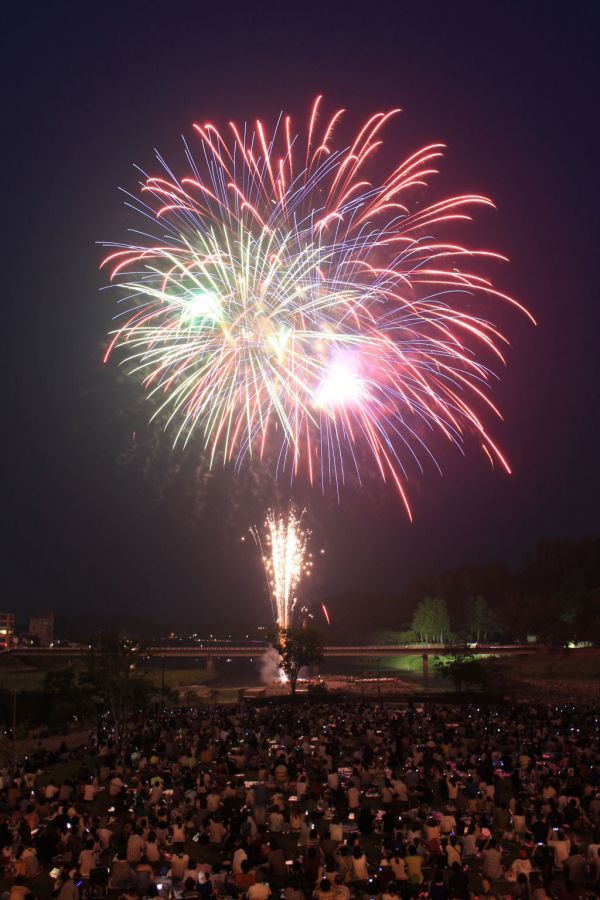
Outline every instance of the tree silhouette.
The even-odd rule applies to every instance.
[[[445,599],[436,597],[426,597],[419,604],[413,616],[411,628],[419,637],[422,642],[443,643],[450,638],[450,622]]]
[[[451,656],[437,657],[434,663],[434,666],[439,675],[452,681],[457,692],[461,692],[465,684],[482,684],[484,680],[484,672],[481,663],[471,655],[467,654],[456,654]]]
[[[318,664],[323,658],[323,642],[319,632],[315,627],[297,628],[281,629],[279,650],[281,657],[280,668],[285,672],[289,679],[292,696],[295,696],[299,672],[303,667]]]
[[[137,713],[142,712],[147,708],[153,689],[152,683],[140,668],[141,650],[139,646],[123,640],[114,632],[105,632],[100,635],[92,647],[88,661],[88,667],[83,679],[92,687],[99,701],[107,706],[113,720],[115,730],[118,734],[126,722]]]
[[[499,628],[495,614],[484,597],[480,595],[468,598],[467,602],[466,617],[466,624],[468,633],[478,642],[488,640],[490,635],[497,632]]]

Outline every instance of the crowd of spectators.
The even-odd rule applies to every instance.
[[[598,711],[593,707],[519,703],[498,707],[331,702],[295,703],[276,701],[261,705],[172,709],[131,724],[118,735],[103,721],[77,755],[64,748],[52,758],[40,748],[27,759],[0,770],[0,839],[3,897],[9,900],[80,900],[85,897],[144,898],[237,898],[264,900],[278,894],[286,900],[349,900],[350,896],[391,900],[406,896],[466,900],[471,897],[573,900],[597,896],[600,885],[600,756]]]

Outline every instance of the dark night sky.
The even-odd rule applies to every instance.
[[[2,141],[3,205],[3,508],[5,527],[2,606],[23,612],[32,607],[131,613],[162,619],[227,621],[241,614],[256,617],[266,610],[254,555],[238,539],[263,505],[256,496],[233,507],[227,488],[217,489],[194,518],[185,482],[161,499],[157,475],[143,479],[138,462],[120,462],[133,427],[141,427],[140,409],[130,420],[121,388],[100,359],[113,308],[96,269],[102,253],[95,241],[122,236],[121,186],[134,187],[133,163],[150,164],[154,146],[183,165],[179,134],[189,135],[194,120],[264,119],[272,122],[282,108],[302,120],[315,94],[324,92],[330,108],[346,106],[354,124],[378,108],[401,106],[405,112],[386,138],[399,158],[429,139],[445,141],[449,148],[431,197],[454,191],[478,190],[494,198],[499,211],[482,215],[464,236],[467,242],[493,245],[510,256],[511,264],[497,273],[499,285],[525,302],[541,323],[535,330],[516,314],[502,317],[513,342],[496,396],[507,420],[497,433],[515,468],[512,478],[490,470],[476,451],[464,458],[445,445],[437,448],[444,478],[429,466],[410,488],[415,520],[410,526],[396,497],[377,488],[344,494],[340,504],[312,496],[311,507],[320,542],[328,548],[314,592],[374,588],[392,592],[410,578],[463,563],[501,561],[517,567],[538,538],[597,536],[599,435],[598,412],[598,140],[600,7],[595,3],[403,3],[345,4],[175,3],[127,2],[21,5],[22,15],[6,31]]]

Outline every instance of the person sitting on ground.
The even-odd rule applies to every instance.
[[[304,857],[303,867],[306,880],[309,885],[314,885],[319,881],[322,874],[322,862],[318,848],[315,846],[309,846]]]
[[[570,840],[566,837],[564,832],[560,829],[553,829],[548,839],[548,844],[552,847],[554,854],[554,864],[556,868],[562,871],[565,863],[569,856],[571,844]]]
[[[564,883],[559,888],[558,894],[559,900],[582,900],[583,896],[581,889],[575,885],[571,880],[567,878]]]
[[[339,876],[341,883],[345,884],[349,882],[352,876],[352,859],[350,855],[348,846],[342,844],[333,855],[336,862]]]
[[[487,900],[498,900],[497,895],[493,889],[490,879],[484,876],[481,881],[481,888],[478,894],[479,898],[483,897]]]
[[[586,861],[578,846],[571,846],[569,855],[563,865],[566,877],[574,886],[579,887],[583,885],[587,882],[587,866]]]
[[[451,873],[448,882],[450,896],[456,900],[469,900],[470,896],[469,883],[468,875],[457,861],[451,864]]]
[[[256,882],[251,886],[249,888],[247,892],[248,900],[267,900],[271,895],[271,889],[268,883],[267,883],[261,870],[257,870],[256,877]]]
[[[539,873],[535,872],[531,872],[530,881],[530,896],[531,900],[550,900],[550,898],[544,887]]]
[[[462,856],[460,848],[457,841],[456,835],[453,834],[447,839],[445,849],[447,864],[450,868],[454,862],[462,863]]]
[[[286,887],[283,894],[283,900],[306,900],[305,895],[300,888],[299,879],[295,876],[290,876]],[[348,893],[348,898],[338,898],[337,894],[334,895],[337,900],[349,900],[349,891]]]
[[[392,870],[393,879],[397,886],[397,882],[403,882],[407,881],[407,876],[405,858],[398,852],[390,857],[389,863]]]
[[[32,893],[25,883],[25,879],[24,875],[18,874],[15,878],[13,883],[7,896],[10,900],[25,900],[28,898],[32,897]],[[70,900],[72,898],[63,897],[62,900]],[[78,900],[78,896],[73,898],[71,900]],[[65,878],[68,877],[68,870],[65,874]]]
[[[442,870],[438,868],[435,871],[431,882],[430,882],[427,896],[432,900],[448,900],[449,896],[449,890],[446,884]]]
[[[530,894],[529,882],[527,876],[523,873],[519,873],[516,878],[515,887],[512,893],[514,900],[529,900]]]
[[[154,871],[145,854],[135,868],[137,887],[138,892],[144,896],[146,896],[150,885],[154,882]]]
[[[136,886],[136,877],[134,871],[126,858],[126,853],[122,850],[117,853],[117,857],[112,864],[109,885],[110,889],[125,890]]]
[[[79,855],[78,864],[80,876],[84,879],[89,879],[90,875],[91,869],[97,865],[98,859],[98,852],[94,848],[94,843],[93,839],[88,839],[85,844]]]
[[[429,852],[435,854],[439,853],[441,848],[440,841],[440,826],[434,817],[431,817],[426,820],[424,828],[426,841]]]
[[[161,858],[161,852],[159,848],[155,831],[149,830],[146,841],[146,849],[145,853],[147,861],[153,866],[155,870],[158,868]]]
[[[126,854],[127,861],[131,864],[137,864],[141,859],[145,851],[145,842],[140,828],[136,826],[133,830],[127,841]]]
[[[519,875],[522,874],[528,879],[533,869],[532,863],[525,848],[521,846],[517,857],[512,863],[505,873],[506,880],[512,882],[516,882]]]
[[[400,895],[400,889],[396,882],[392,880],[386,886],[381,895],[381,900],[397,900]]]
[[[213,886],[210,875],[208,873],[204,880],[200,882],[197,887],[198,893],[200,897],[204,898],[204,900],[208,900],[214,896]]]
[[[332,894],[331,883],[327,878],[323,878],[320,882],[318,887],[313,891],[313,897],[317,900],[332,900]]]
[[[493,881],[502,879],[504,873],[501,861],[501,851],[495,839],[491,838],[488,842],[481,855],[482,861],[482,874],[488,879]]]
[[[183,887],[183,892],[181,896],[181,900],[197,900],[198,896],[198,883],[193,880],[195,879],[189,877],[185,879]]]
[[[57,881],[57,885],[58,889],[55,895],[56,900],[79,900],[80,893],[77,885],[74,880],[74,870],[70,870],[69,867],[63,867]]]
[[[173,880],[178,881],[182,881],[185,876],[189,861],[189,855],[181,848],[178,853],[173,856],[171,863],[171,872]]]
[[[408,881],[412,884],[422,884],[424,880],[423,871],[422,873],[423,859],[417,852],[417,848],[412,843],[408,850],[408,854],[405,861]]]
[[[367,859],[366,855],[360,846],[356,845],[354,848],[352,858],[352,881],[362,883],[368,881],[369,875]]]
[[[241,869],[234,877],[234,886],[239,893],[245,893],[256,881],[256,870],[251,865],[250,861],[246,858],[241,860]]]

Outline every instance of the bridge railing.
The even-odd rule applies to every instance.
[[[532,652],[545,649],[544,645],[534,644],[475,644],[469,645],[446,644],[407,643],[391,645],[387,644],[381,645],[328,645],[323,648],[324,655],[351,655],[364,654],[369,656],[414,653],[436,654],[457,652],[496,653]],[[140,656],[232,656],[238,655],[249,656],[259,655],[267,649],[268,644],[254,645],[197,644],[188,646],[174,645],[159,645],[140,648]],[[1,652],[22,655],[53,655],[57,656],[80,655],[93,651],[89,645],[72,645],[49,647],[18,646],[7,648]]]

